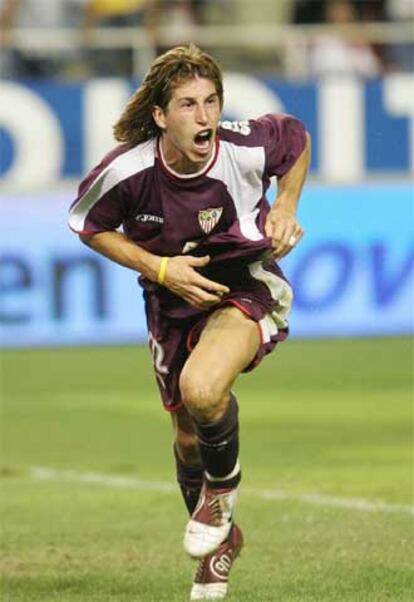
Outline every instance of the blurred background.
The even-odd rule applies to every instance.
[[[317,602],[412,602],[414,589],[412,565],[413,497],[413,390],[414,264],[413,230],[414,0],[0,0],[0,312],[1,482],[0,570],[5,601],[116,602],[182,601],[191,581],[192,566],[177,548],[186,517],[175,487],[170,429],[159,400],[148,350],[143,305],[135,274],[91,252],[67,227],[67,213],[81,179],[114,144],[111,127],[156,54],[173,45],[193,40],[220,60],[225,76],[225,120],[244,120],[267,112],[284,111],[299,116],[313,137],[312,168],[299,206],[299,220],[307,232],[296,249],[281,264],[295,291],[290,340],[250,375],[237,381],[242,427],[243,499],[239,516],[250,544],[234,573],[235,601],[275,600]]]
[[[240,120],[273,111],[287,111],[302,119],[313,138],[313,156],[309,182],[303,194],[299,215],[307,235],[282,266],[292,283],[296,294],[291,324],[293,337],[318,337],[406,334],[413,332],[413,232],[414,2],[407,0],[0,0],[1,79],[0,86],[0,194],[2,233],[0,244],[0,310],[1,342],[6,347],[140,342],[146,339],[142,299],[133,274],[88,251],[67,228],[66,215],[80,179],[113,145],[111,126],[157,53],[182,42],[193,41],[217,57],[225,72],[225,119]]]

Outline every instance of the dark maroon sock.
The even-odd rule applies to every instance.
[[[235,395],[231,394],[227,409],[223,417],[217,422],[205,424],[196,424],[197,433],[199,440],[200,452],[206,474],[207,482],[209,487],[218,489],[237,486],[241,478],[241,473],[238,464],[239,442],[238,407]]]
[[[192,514],[197,504],[202,486],[204,470],[202,464],[190,465],[185,464],[178,454],[175,443],[174,445],[174,454],[176,462],[176,468],[177,480],[181,490],[184,501],[190,515]]]

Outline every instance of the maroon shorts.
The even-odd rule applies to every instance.
[[[154,369],[162,400],[166,410],[173,411],[181,405],[181,399],[179,387],[179,377],[187,358],[197,343],[204,327],[210,315],[218,309],[230,304],[235,306],[257,323],[261,338],[261,344],[254,359],[243,372],[251,371],[260,362],[262,358],[273,350],[277,342],[285,340],[288,335],[288,329],[285,316],[290,308],[291,298],[291,291],[289,286],[286,282],[283,291],[284,300],[275,305],[276,309],[269,313],[265,308],[254,296],[250,297],[245,291],[242,296],[232,295],[228,297],[208,312],[200,312],[193,316],[182,319],[173,319],[161,311],[156,298],[151,295],[146,295],[146,308],[149,337],[149,346],[152,354]]]

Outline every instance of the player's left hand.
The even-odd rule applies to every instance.
[[[270,211],[267,217],[265,227],[266,235],[272,238],[272,244],[273,254],[275,258],[280,258],[288,254],[297,244],[304,234],[304,230],[297,221],[295,214],[280,207],[273,207]]]

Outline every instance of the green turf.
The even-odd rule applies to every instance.
[[[413,516],[404,511],[388,512],[337,508],[307,503],[302,495],[312,492],[343,498],[358,498],[405,506],[412,504],[412,438],[413,346],[408,338],[327,341],[292,341],[284,344],[253,373],[241,377],[236,387],[241,407],[241,435],[245,493],[241,493],[237,514],[248,543],[232,574],[231,602],[412,602],[414,597],[413,556]],[[172,437],[168,416],[161,408],[146,349],[129,347],[9,351],[2,353],[2,467],[1,471],[2,585],[0,599],[9,602],[177,602],[186,600],[194,566],[180,547],[186,517],[178,492],[123,488],[62,480],[40,481],[30,477],[30,467],[38,466],[173,482]],[[283,490],[288,499],[267,501],[250,493],[253,488]]]

